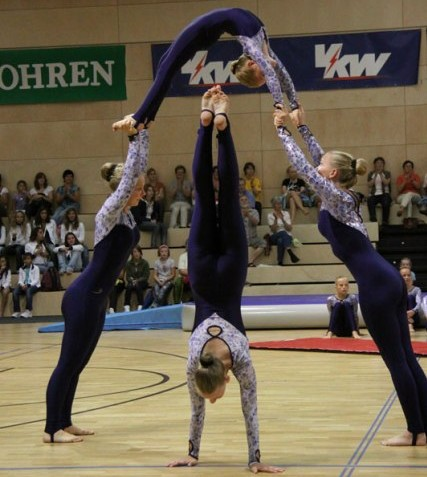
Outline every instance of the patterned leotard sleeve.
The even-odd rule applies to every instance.
[[[264,74],[267,86],[273,97],[274,105],[279,104],[283,104],[283,93],[285,93],[289,101],[292,110],[298,108],[298,103],[295,88],[288,72],[275,53],[271,49],[268,43],[268,39],[264,29],[262,27],[254,37],[238,36],[236,38],[242,46],[243,52],[255,61],[259,66]],[[268,45],[270,56],[275,59],[277,64],[274,68],[269,61],[265,57],[263,51],[263,45],[265,41]]]
[[[129,142],[128,152],[121,179],[118,187],[106,200],[96,216],[95,223],[95,238],[94,242],[95,246],[111,231],[116,224],[123,223],[131,228],[135,227],[135,223],[131,214],[125,214],[123,210],[130,196],[141,173],[146,170],[148,161],[148,153],[149,137],[148,132],[145,128],[135,136],[134,140]]]
[[[244,415],[247,434],[248,450],[248,459],[249,465],[260,460],[258,419],[257,415],[256,378],[249,351],[248,339],[233,326],[215,314],[214,316],[203,321],[196,329],[190,339],[190,351],[187,366],[187,383],[190,395],[191,405],[191,415],[189,445],[189,455],[197,459],[199,455],[201,438],[203,429],[205,412],[205,399],[198,395],[194,376],[199,364],[200,355],[207,341],[217,336],[224,340],[230,349],[233,361],[232,371],[238,381],[240,386],[242,411]],[[219,335],[213,336],[209,334],[209,327],[222,330]]]
[[[358,230],[366,236],[368,236],[366,229],[363,223],[358,210],[355,206],[353,195],[336,186],[334,182],[321,176],[313,165],[309,163],[295,140],[286,129],[279,127],[277,131],[289,160],[296,169],[301,177],[305,180],[320,197],[322,201],[321,210],[326,210],[338,221]],[[304,138],[309,147],[313,149],[311,152],[313,155],[317,142],[307,127]]]

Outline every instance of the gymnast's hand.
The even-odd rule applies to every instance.
[[[270,473],[280,473],[284,472],[284,469],[278,467],[272,466],[266,464],[258,463],[254,463],[250,465],[250,471],[255,474],[259,472]]]
[[[195,458],[191,456],[187,456],[183,458],[173,461],[168,464],[167,463],[167,467],[175,467],[186,466],[190,467],[195,466],[198,464],[198,460]]]
[[[134,135],[135,134],[139,131],[145,128],[144,124],[140,124],[136,127],[135,128],[136,120],[131,116],[133,115],[126,115],[123,119],[113,123],[112,127],[113,131],[123,130],[126,134],[130,135]]]
[[[286,120],[289,116],[288,110],[284,109],[275,109],[273,116],[274,126],[277,128],[285,125]]]
[[[291,112],[289,116],[294,126],[298,127],[306,124],[306,121],[305,112],[301,104],[299,104],[299,107]]]

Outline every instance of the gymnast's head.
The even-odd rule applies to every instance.
[[[357,183],[357,176],[366,174],[368,166],[366,160],[362,158],[355,158],[350,154],[340,151],[333,150],[324,154],[317,169],[320,175],[336,183],[343,189],[348,189]]]
[[[123,163],[114,164],[116,163],[105,163],[101,168],[101,175],[104,180],[108,182],[110,188],[113,192],[116,191],[119,185],[122,178],[124,167]],[[125,206],[126,208],[137,206],[144,193],[144,188],[145,180],[143,175],[140,175],[129,197],[128,201]]]
[[[236,77],[240,83],[250,88],[256,88],[264,85],[266,83],[264,74],[259,66],[250,56],[243,54],[236,60],[231,63],[231,71]]]
[[[225,392],[226,385],[230,380],[223,362],[219,359],[211,354],[202,354],[200,358],[200,366],[195,373],[195,380],[198,392],[201,397],[208,399],[211,403],[215,403],[217,399],[222,398]]]

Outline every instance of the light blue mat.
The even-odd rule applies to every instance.
[[[171,305],[163,307],[138,311],[117,313],[113,314],[107,314],[104,326],[104,331],[121,330],[136,330],[159,329],[181,329],[182,311],[183,305]],[[64,322],[41,327],[37,330],[41,333],[56,332],[64,332]]]

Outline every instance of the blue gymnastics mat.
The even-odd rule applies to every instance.
[[[107,314],[104,326],[104,331],[123,330],[137,330],[160,329],[181,329],[182,311],[183,305],[171,305],[169,306],[137,311]],[[64,332],[64,322],[49,325],[39,328],[38,332],[42,333],[57,332]]]

